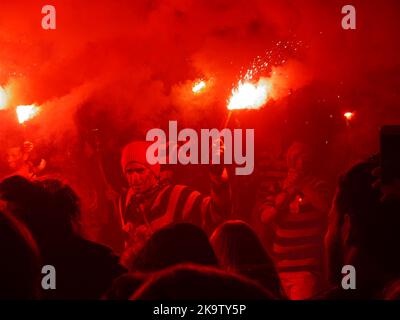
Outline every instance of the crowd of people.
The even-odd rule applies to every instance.
[[[119,194],[107,192],[118,204],[115,214],[124,240],[124,251],[119,255],[107,246],[85,238],[81,225],[82,205],[76,191],[61,180],[23,174],[20,170],[0,182],[0,283],[0,299],[76,299],[133,300],[230,299],[250,300],[319,299],[398,299],[400,295],[400,259],[397,254],[397,246],[400,242],[400,198],[395,188],[383,188],[379,170],[379,157],[372,157],[353,166],[340,177],[334,196],[330,195],[329,189],[323,180],[313,175],[313,165],[308,147],[301,143],[294,143],[287,152],[287,174],[285,179],[272,186],[259,204],[254,208],[255,223],[264,227],[268,232],[270,241],[265,241],[256,230],[254,222],[231,219],[232,195],[228,170],[222,165],[213,165],[209,167],[210,193],[205,195],[185,185],[173,184],[170,176],[158,165],[150,165],[145,158],[148,143],[137,141],[129,144],[122,150],[121,167],[129,186]],[[42,286],[42,268],[47,265],[53,266],[56,273],[56,287],[51,290]],[[344,289],[342,267],[350,264],[356,271],[356,289]],[[18,160],[28,170],[22,156],[11,160],[16,170]]]

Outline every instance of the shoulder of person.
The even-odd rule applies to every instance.
[[[127,271],[120,264],[120,259],[118,255],[109,247],[105,245],[101,244],[82,238],[78,238],[75,242],[78,250],[81,252],[82,256],[84,256],[88,259],[95,265],[108,269],[109,268],[115,269],[115,273],[116,272],[121,274]]]
[[[170,185],[171,189],[172,187],[174,192],[182,191],[191,192],[195,192],[196,190],[191,187],[186,185],[177,184],[175,185]]]

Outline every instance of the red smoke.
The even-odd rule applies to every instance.
[[[302,111],[323,100],[327,101],[327,115],[336,110],[339,117],[350,108],[357,111],[359,121],[366,123],[354,129],[354,135],[361,137],[360,145],[370,148],[370,139],[375,139],[376,131],[370,131],[386,121],[399,121],[399,44],[397,33],[399,29],[400,13],[398,1],[358,0],[351,1],[357,11],[357,30],[342,30],[341,25],[341,8],[348,2],[309,0],[302,1],[238,0],[200,1],[196,0],[80,1],[76,0],[51,2],[57,9],[57,30],[45,31],[41,27],[43,1],[17,1],[2,2],[0,14],[0,84],[10,92],[8,107],[13,109],[18,105],[36,104],[42,106],[42,114],[33,120],[37,137],[54,142],[60,137],[75,137],[83,125],[89,129],[106,124],[110,132],[117,136],[128,133],[143,134],[147,129],[165,124],[168,119],[179,119],[187,126],[217,127],[223,116],[232,89],[257,56],[264,57],[267,51],[274,50],[278,41],[302,41],[298,49],[282,52],[281,57],[286,61],[273,61],[261,76],[270,76],[274,69],[279,79],[286,78],[278,88],[284,93],[278,103],[283,103],[289,92],[294,93],[293,112]],[[198,78],[211,82],[203,94],[194,96],[191,87]],[[0,109],[0,120],[4,123],[10,119]],[[301,92],[315,85],[317,89]]]

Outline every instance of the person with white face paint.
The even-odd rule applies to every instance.
[[[230,189],[227,172],[223,165],[210,165],[211,196],[205,196],[185,185],[173,185],[166,179],[162,179],[162,172],[159,164],[149,164],[146,157],[146,152],[151,143],[144,141],[135,141],[128,144],[122,151],[121,164],[124,175],[130,187],[119,196],[119,215],[122,229],[125,235],[125,249],[136,251],[148,238],[156,230],[171,223],[184,221],[196,224],[210,233],[220,222],[229,217],[231,209]]]

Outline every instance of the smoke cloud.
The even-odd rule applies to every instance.
[[[176,119],[187,126],[198,127],[218,126],[225,114],[227,102],[232,90],[244,74],[256,63],[264,66],[253,76],[271,78],[275,84],[273,98],[278,103],[317,84],[317,89],[303,92],[309,99],[299,99],[295,110],[301,110],[318,101],[328,101],[327,116],[333,109],[339,114],[349,108],[355,108],[367,124],[355,128],[354,134],[362,136],[367,146],[372,138],[363,134],[383,123],[400,119],[398,108],[399,62],[397,34],[399,29],[400,13],[398,1],[351,1],[357,10],[357,30],[343,30],[341,26],[341,8],[348,2],[308,0],[300,1],[240,0],[236,1],[224,0],[162,0],[120,1],[102,0],[86,2],[76,0],[52,2],[57,11],[57,29],[52,31],[42,30],[41,23],[43,1],[19,1],[2,1],[0,15],[0,84],[8,93],[7,108],[12,111],[17,105],[35,103],[42,107],[42,112],[31,122],[35,129],[31,134],[54,143],[67,136],[76,139],[83,128],[87,130],[102,126],[124,142],[134,135],[144,135],[148,129],[165,125],[167,121]],[[195,94],[190,89],[200,78],[208,84],[203,93]],[[1,122],[10,121],[5,111],[0,111]]]

